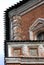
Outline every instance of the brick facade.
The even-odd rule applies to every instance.
[[[30,63],[35,62],[34,65],[38,65],[38,64],[35,63],[39,63],[39,65],[44,65],[43,63],[44,63],[44,58],[43,57],[44,57],[44,42],[42,43],[42,42],[38,42],[39,40],[37,39],[37,37],[36,37],[36,39],[35,39],[35,34],[37,36],[37,34],[39,30],[39,34],[40,32],[44,32],[44,4],[40,5],[40,6],[34,8],[34,9],[32,9],[31,11],[29,11],[27,13],[23,14],[24,12],[19,12],[22,13],[23,15],[18,15],[16,14],[13,17],[10,17],[11,18],[10,24],[12,22],[12,25],[10,29],[11,30],[11,34],[9,33],[11,35],[10,37],[12,37],[12,38],[10,38],[9,42],[6,41],[7,44],[7,48],[4,49],[6,50],[6,54],[8,55],[6,56],[5,60],[6,59],[6,65],[29,65]],[[32,27],[31,33],[33,33],[33,35],[30,34],[29,32],[30,32],[29,30],[30,30],[31,25],[35,22],[36,22],[36,20],[38,20],[37,22],[38,22],[37,25],[39,27],[39,25],[42,27],[39,29],[40,28],[34,27],[34,25]],[[23,43],[18,42],[18,45],[17,42],[19,40],[21,41],[21,40],[23,41],[26,40],[25,43],[24,42]],[[36,29],[37,28],[38,29],[33,31],[33,27]],[[30,40],[29,43],[28,42],[26,43],[27,40]],[[31,36],[31,38],[33,38],[33,39],[30,39],[30,36]],[[8,53],[7,53],[7,48],[8,48]],[[36,54],[31,54],[35,52]],[[38,20],[38,18],[41,19],[41,20]],[[40,24],[43,24],[43,26],[40,25]],[[18,53],[18,56],[17,56],[17,53]],[[32,41],[31,43],[30,41]],[[32,49],[34,49],[34,51]],[[18,52],[20,50],[20,52]],[[42,63],[40,64],[40,62]],[[25,64],[22,64],[25,63]],[[30,64],[33,65],[33,64]],[[26,12],[25,10],[24,10]],[[15,17],[17,17],[15,18]],[[20,17],[22,17],[20,18]],[[41,23],[41,22],[43,22]],[[6,32],[8,32],[6,31]],[[15,36],[17,36],[15,37]],[[34,36],[32,37],[32,36]],[[15,41],[16,40],[16,42]],[[14,42],[12,43],[12,42]],[[34,45],[34,44],[36,44]],[[40,45],[40,44],[42,44]],[[43,46],[41,47],[41,46]],[[41,50],[43,50],[41,51]],[[32,52],[30,53],[30,52]],[[29,0],[30,1],[30,0]],[[35,6],[36,6],[36,5]],[[32,6],[33,7],[33,6]],[[43,20],[43,21],[42,20]],[[40,21],[40,22],[39,21]],[[36,23],[35,24],[36,24]],[[43,37],[42,37],[43,38]],[[38,41],[37,40],[38,40]],[[35,41],[35,42],[34,41]],[[37,41],[37,42],[36,42]],[[34,43],[33,42],[34,42]],[[37,42],[38,42],[38,43]],[[40,52],[39,51],[40,51]],[[42,51],[43,51],[43,52]],[[37,52],[37,53],[36,52]],[[15,53],[16,53],[16,54]],[[26,64],[27,63],[27,64]]]
[[[22,16],[22,27],[24,32],[23,33],[24,37],[25,35],[25,40],[29,40],[29,28],[37,18],[44,18],[44,4],[36,8]],[[25,25],[25,26],[24,27],[24,25]]]

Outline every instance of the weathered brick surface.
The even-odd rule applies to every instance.
[[[28,33],[29,29],[29,28],[34,22],[37,18],[44,18],[44,5],[42,5],[38,7],[29,12],[22,16],[22,27],[24,32],[23,33],[24,37],[25,35],[25,39],[23,40],[29,40],[29,31]],[[19,64],[13,64],[15,63],[11,64],[12,63],[6,65],[21,65]],[[35,33],[34,32],[34,34],[35,34]],[[13,49],[12,48],[12,50],[13,50]],[[25,65],[25,64],[24,63],[24,65]],[[37,64],[36,63],[36,65],[37,65]],[[43,63],[43,65],[44,65],[44,64]]]
[[[25,40],[29,40],[29,31],[28,33],[29,29],[29,28],[37,18],[44,18],[44,4],[36,8],[22,16],[22,27],[24,32],[23,33],[24,37],[25,35]]]

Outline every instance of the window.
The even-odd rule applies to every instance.
[[[15,48],[14,51],[14,56],[16,57],[21,55],[21,49],[19,48]]]
[[[30,56],[38,56],[38,52],[37,48],[30,48],[29,52]]]
[[[37,40],[44,40],[44,32],[42,32],[37,35]]]

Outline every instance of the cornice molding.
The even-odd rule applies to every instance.
[[[27,57],[29,58],[25,57],[20,57],[22,58],[18,57],[20,58],[5,58],[7,64],[8,63],[15,63],[26,64],[24,63],[29,64],[44,64],[44,58],[42,57]]]
[[[44,18],[39,18],[30,26],[29,30],[33,31],[40,28],[44,26]],[[39,27],[38,25],[39,23]],[[40,26],[40,24],[41,24],[41,25]],[[37,26],[38,26],[38,27],[37,28]]]
[[[35,0],[31,1],[33,0],[29,1],[26,3],[15,9],[15,8],[9,12],[9,16],[10,18],[14,15],[23,15],[28,12],[41,5],[44,4],[44,1],[39,0],[33,1]],[[30,3],[30,4],[29,5],[29,3]]]

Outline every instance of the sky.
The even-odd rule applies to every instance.
[[[4,18],[4,12],[5,10],[13,5],[18,2],[22,0],[0,0],[0,65],[4,65],[4,37],[5,39],[4,35],[5,31],[4,30],[4,21],[5,23]]]

